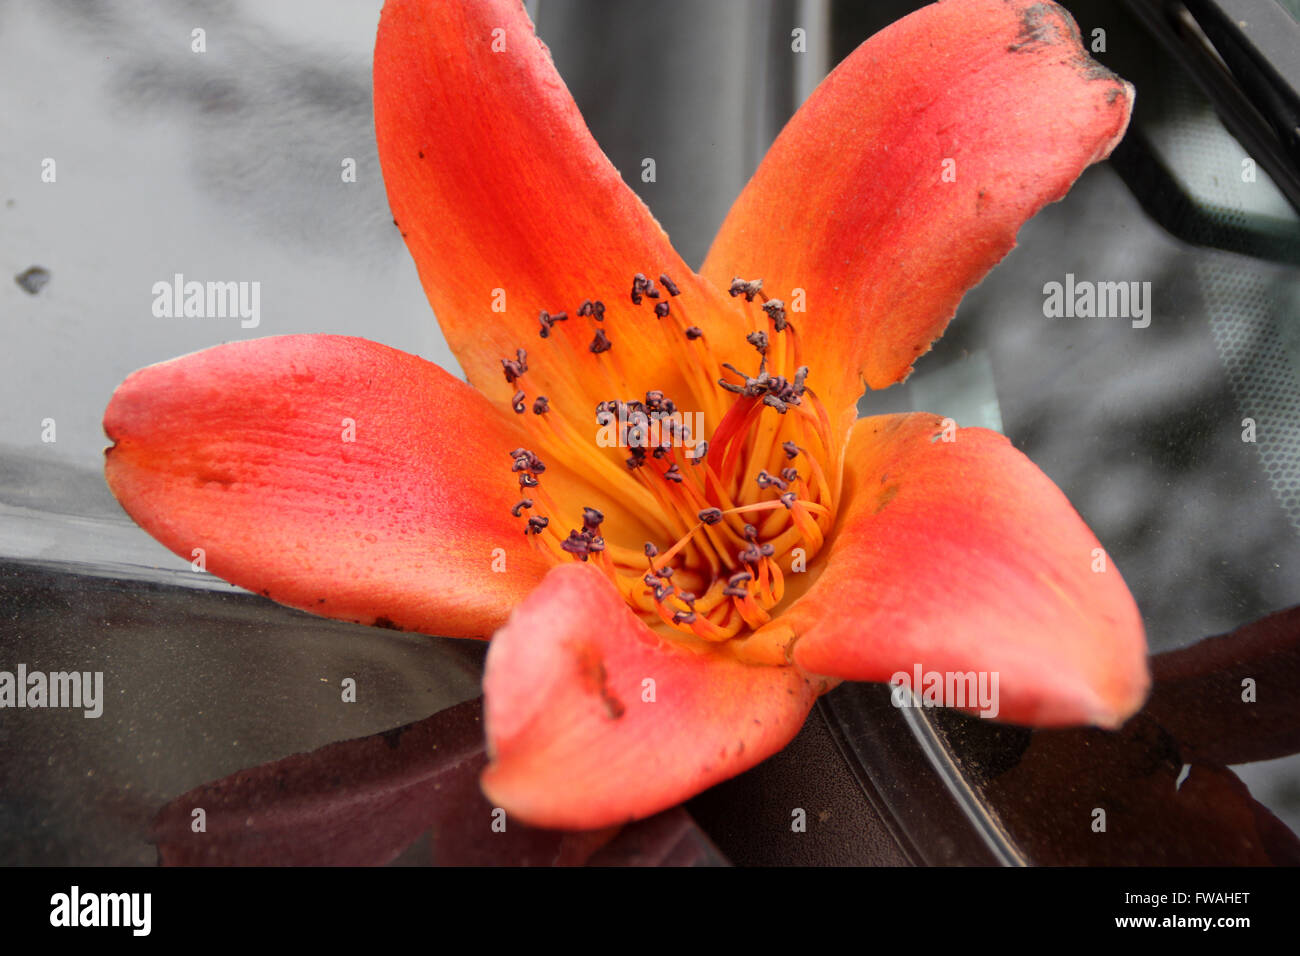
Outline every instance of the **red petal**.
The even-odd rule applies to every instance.
[[[1044,204],[1061,198],[1085,166],[1105,158],[1127,129],[1133,89],[1086,56],[1069,13],[1042,0],[952,0],[923,8],[869,39],[828,77],[786,127],[729,214],[701,272],[722,285],[733,276],[763,277],[765,292],[789,300],[795,287],[806,291],[807,317],[790,316],[805,337],[814,381],[837,368],[845,378],[819,387],[836,405],[850,403],[861,391],[860,372],[873,389],[904,379],[916,359],[941,334],[963,294],[1013,248],[1016,231]],[[945,160],[952,160],[956,181],[944,181]]]
[[[524,443],[521,431],[471,388],[427,361],[363,339],[307,335],[258,339],[216,347],[137,371],[118,388],[105,414],[104,429],[115,445],[107,451],[106,480],[120,503],[145,530],[188,561],[203,548],[207,571],[285,604],[326,616],[450,636],[482,636],[497,627],[552,563],[529,546],[509,508],[519,497],[507,452]],[[349,420],[355,424],[355,441],[345,441]]]
[[[687,345],[674,319],[659,321],[651,310],[657,302],[669,302],[673,315],[713,336],[728,327],[736,343],[742,344],[739,319],[718,289],[698,278],[673,250],[666,235],[596,144],[518,0],[477,0],[473,2],[389,1],[380,20],[374,67],[376,132],[388,197],[443,331],[471,382],[496,402],[506,402],[517,386],[506,383],[500,362],[522,347],[528,350],[530,371],[520,384],[529,398],[545,393],[554,408],[592,434],[594,403],[612,397],[613,383],[597,366],[619,365],[613,376],[629,399],[653,388],[681,396],[680,356],[667,345]],[[681,288],[682,296],[630,304],[631,279],[638,271],[655,281],[664,272]],[[569,314],[546,341],[539,338],[538,310]],[[608,309],[603,324],[575,314],[584,299],[601,300]],[[597,358],[588,349],[598,327],[607,333],[614,351]],[[497,294],[504,294],[504,311],[492,311]]]
[[[861,419],[855,426],[846,455],[845,498],[837,519],[837,532],[819,579],[774,625],[797,635],[793,661],[809,672],[856,680],[886,681],[900,671],[912,676],[918,663],[923,672],[997,672],[1000,720],[1045,726],[1091,723],[1114,728],[1140,708],[1149,684],[1142,620],[1121,576],[1060,490],[1002,436],[983,429],[956,429],[954,442],[942,441],[938,416],[914,414]],[[1094,572],[1098,556],[1105,558],[1104,572]]]
[[[572,829],[595,828],[650,816],[752,766],[783,747],[798,732],[821,686],[791,668],[741,664],[722,650],[697,653],[658,637],[627,607],[611,584],[593,567],[574,564],[557,566],[492,639],[484,681],[488,740],[493,762],[483,776],[484,792],[511,815],[535,825]]]

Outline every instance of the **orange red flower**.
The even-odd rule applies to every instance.
[[[1086,57],[1070,15],[1048,2],[952,0],[924,8],[873,37],[838,67],[790,122],[731,211],[699,273],[689,268],[595,143],[517,0],[389,0],[381,19],[374,67],[376,131],[391,207],[468,385],[428,362],[363,339],[293,335],[224,345],[136,372],[118,389],[105,415],[108,484],[135,521],[182,556],[203,546],[209,571],[282,603],[332,617],[457,637],[492,637],[484,682],[490,763],[482,782],[491,800],[534,825],[590,829],[652,814],[764,759],[796,735],[816,696],[841,680],[887,680],[896,670],[997,671],[1002,719],[1038,725],[1118,725],[1141,706],[1148,684],[1142,620],[1121,577],[1060,491],[1002,436],[976,428],[947,431],[937,415],[855,416],[860,392],[901,381],[947,324],[962,294],[1011,249],[1019,226],[1113,148],[1127,127],[1133,89]]]

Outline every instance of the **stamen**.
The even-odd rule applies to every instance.
[[[576,531],[570,531],[568,536],[560,545],[563,550],[576,556],[585,562],[588,560],[590,549],[590,542],[584,538]]]
[[[770,299],[762,305],[763,309],[773,321],[776,332],[784,332],[788,324],[787,317],[783,301],[778,299]]]
[[[549,337],[552,326],[556,323],[568,320],[567,312],[559,312],[553,315],[549,314],[544,310],[540,310],[538,318],[541,326],[540,337],[544,339]]]
[[[584,317],[591,317],[598,321],[604,322],[605,305],[600,300],[584,300],[577,311],[578,315]]]
[[[544,472],[547,466],[533,451],[520,447],[512,451],[508,454],[514,461],[515,465],[513,470],[528,470],[538,473]],[[525,464],[520,466],[521,460]]]
[[[743,586],[754,578],[749,571],[741,571],[731,576],[728,580],[728,584],[723,593],[729,596],[744,598],[749,596],[749,591]]]
[[[528,401],[521,378],[528,370],[526,351],[501,360],[506,380],[517,388],[510,404],[520,414],[529,403],[543,426],[547,448],[578,445],[581,467],[607,485],[622,504],[647,525],[645,534],[671,542],[665,550],[649,541],[640,550],[609,543],[599,534],[605,514],[587,506],[579,516],[558,507],[537,477],[546,466],[526,448],[511,454],[520,485],[527,492],[512,509],[512,517],[523,518],[536,546],[571,560],[595,560],[631,608],[659,630],[709,642],[725,641],[769,624],[785,591],[782,565],[792,567],[791,549],[820,550],[832,527],[838,483],[839,459],[826,410],[806,384],[809,369],[800,365],[800,342],[782,301],[763,295],[762,280],[733,279],[728,294],[762,305],[747,317],[746,342],[760,354],[756,372],[747,373],[715,356],[700,326],[690,324],[693,299],[670,304],[683,290],[664,272],[656,282],[637,272],[629,288],[634,306],[649,299],[667,345],[681,349],[681,334],[690,342],[681,372],[708,429],[687,426],[678,415],[678,405],[661,389],[646,389],[643,401],[615,397],[595,404],[595,420],[601,427],[616,426],[622,455],[597,447],[579,426],[552,411],[545,394]],[[619,354],[597,362],[598,388],[621,397],[643,369],[621,366],[621,358],[635,363],[637,349],[623,344]],[[576,306],[575,315],[592,320],[588,350],[596,356],[613,350],[602,303],[589,297]],[[576,359],[580,336],[556,336],[557,360]],[[541,311],[538,319],[543,339],[568,316]],[[809,463],[787,466],[802,455]]]
[[[728,291],[733,298],[743,294],[748,302],[752,302],[754,297],[761,294],[762,280],[744,280],[735,276],[731,281]]]
[[[500,359],[507,383],[512,384],[528,370],[527,359],[527,353],[522,347],[516,350],[516,360]]]

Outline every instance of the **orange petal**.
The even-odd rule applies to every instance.
[[[517,388],[505,381],[500,360],[525,347],[530,369],[519,385],[531,399],[544,393],[556,410],[594,436],[594,405],[602,399],[640,397],[651,388],[681,396],[680,349],[688,345],[675,322],[702,327],[709,338],[724,331],[743,347],[740,322],[720,291],[697,277],[672,248],[664,232],[596,144],[518,0],[388,0],[381,18],[374,61],[375,117],[378,144],[389,200],[441,326],[470,381],[496,402],[505,402]],[[636,272],[656,281],[665,272],[682,293],[632,305],[629,292]],[[545,341],[539,337],[538,311],[568,314]],[[603,301],[607,311],[603,324],[576,314],[586,299]],[[613,351],[597,356],[588,351],[598,327],[608,335]],[[653,313],[655,303],[668,303],[675,318],[661,321]]]
[[[484,679],[486,726],[492,763],[485,772],[482,785],[490,800],[529,824],[569,829],[594,828],[650,816],[750,767],[785,746],[799,730],[822,683],[811,682],[794,668],[745,665],[723,652],[696,653],[660,638],[629,610],[611,584],[593,567],[572,564],[557,566],[493,638]]]
[[[223,345],[136,371],[117,389],[105,414],[104,430],[115,445],[106,452],[107,483],[123,507],[147,532],[188,561],[201,549],[207,571],[287,605],[331,617],[450,636],[479,637],[494,630],[552,563],[527,542],[509,508],[520,498],[507,452],[523,444],[518,428],[477,393],[430,362],[363,339],[318,335],[265,338]]]
[[[1085,167],[1106,157],[1126,130],[1134,91],[1083,53],[1075,23],[1065,10],[1041,0],[952,0],[923,8],[867,40],[826,79],[781,133],[723,225],[701,272],[723,286],[735,275],[764,278],[764,292],[790,301],[794,288],[804,289],[807,314],[790,316],[804,336],[814,381],[840,369],[844,378],[818,387],[836,408],[851,403],[861,392],[860,374],[873,389],[899,382],[945,328],[963,294],[1011,250],[1019,226],[1048,202],[1060,199]]]
[[[1121,576],[1060,490],[1003,436],[983,429],[955,429],[955,441],[943,441],[941,419],[930,414],[862,418],[854,428],[846,455],[845,498],[822,574],[775,624],[794,631],[793,661],[809,672],[854,680],[889,681],[897,672],[978,673],[998,674],[998,719],[1043,726],[1089,723],[1114,728],[1140,708],[1149,685],[1142,618]]]

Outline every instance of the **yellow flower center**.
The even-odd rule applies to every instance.
[[[587,439],[550,409],[547,397],[536,396],[530,410],[547,421],[555,439],[621,501],[663,533],[660,541],[608,541],[601,532],[604,514],[588,506],[581,515],[563,514],[544,487],[545,463],[531,450],[519,447],[511,455],[524,498],[512,509],[535,544],[569,560],[593,561],[609,576],[629,604],[659,631],[681,639],[722,643],[767,625],[786,593],[787,576],[804,572],[834,524],[835,446],[827,413],[809,383],[809,369],[802,364],[799,337],[780,300],[765,297],[760,281],[733,280],[729,293],[745,299],[753,361],[750,372],[719,360],[699,328],[688,325],[684,309],[674,308],[679,291],[668,275],[659,276],[659,284],[639,274],[632,281],[632,304],[649,304],[685,356],[690,408],[660,390],[602,401],[593,410],[598,431]],[[610,383],[627,380],[604,327],[604,304],[587,300],[576,313],[596,326],[588,350],[611,365]],[[508,382],[515,383],[527,372],[527,354],[522,350],[502,363]],[[568,315],[540,313],[541,335],[545,340]],[[524,414],[530,407],[522,388],[510,400],[515,413]]]

